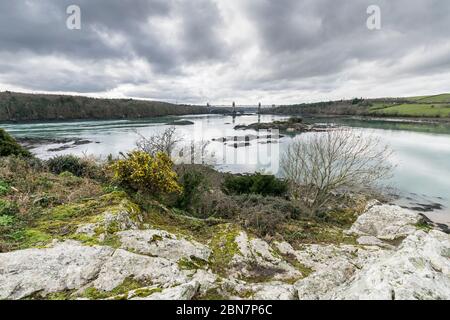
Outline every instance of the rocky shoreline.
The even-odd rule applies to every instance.
[[[54,138],[32,137],[20,137],[15,140],[20,144],[26,149],[31,150],[44,145],[60,145],[60,146],[48,149],[49,152],[54,152],[66,150],[80,145],[84,145],[89,144],[95,142],[85,139],[72,137],[64,138]]]
[[[392,205],[384,205],[374,201],[368,205],[365,211],[345,233],[355,238],[355,243],[338,245],[310,244],[294,248],[287,242],[269,242],[251,236],[244,231],[231,224],[220,225],[219,230],[208,243],[200,243],[188,237],[158,229],[144,223],[141,214],[124,209],[105,212],[95,223],[78,226],[77,232],[80,236],[105,238],[108,232],[113,233],[117,240],[117,246],[97,245],[89,246],[73,240],[55,241],[47,247],[22,250],[0,254],[0,299],[20,299],[33,298],[158,300],[163,299],[268,299],[286,300],[309,299],[384,299],[388,300],[421,299],[450,299],[450,236],[429,226],[420,214]],[[222,270],[212,270],[209,263],[220,256],[227,267]]]

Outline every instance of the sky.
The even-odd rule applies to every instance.
[[[442,0],[173,0],[0,0],[0,90],[73,94],[100,97],[126,97],[192,104],[231,104],[233,100],[238,104],[285,104],[364,97],[410,96],[450,92],[450,1]],[[367,19],[372,17],[366,10],[371,4],[380,7],[381,29],[372,30],[367,27]],[[81,29],[68,29],[67,20],[74,17],[66,12],[69,5],[78,5],[81,13]]]

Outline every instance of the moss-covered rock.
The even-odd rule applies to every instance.
[[[212,237],[208,244],[212,251],[212,256],[210,260],[212,270],[217,273],[222,275],[226,274],[229,270],[230,264],[235,255],[239,255],[240,253],[238,244],[236,242],[236,238],[240,232],[240,228],[232,224],[225,224],[216,226]]]
[[[35,220],[14,233],[14,240],[21,249],[44,246],[49,243],[54,239],[64,240],[65,239],[71,239],[80,241],[87,245],[106,244],[115,247],[119,247],[120,243],[118,237],[114,234],[119,231],[131,228],[138,229],[141,211],[139,207],[128,199],[127,195],[123,192],[113,192],[94,199],[88,199],[75,203],[65,204],[44,210],[40,212]]]

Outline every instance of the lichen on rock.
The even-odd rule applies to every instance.
[[[450,299],[450,235],[436,230],[423,230],[416,225],[421,216],[398,207],[373,203],[357,220],[347,232],[359,236],[356,244],[306,244],[294,246],[287,242],[270,242],[253,236],[235,224],[220,224],[209,227],[210,239],[201,243],[171,228],[171,232],[152,226],[136,207],[118,192],[98,200],[80,204],[81,212],[60,208],[47,217],[41,219],[34,229],[28,230],[35,239],[39,239],[44,247],[0,253],[0,299],[121,299],[144,300],[177,299],[275,299],[280,300],[303,299]],[[64,222],[70,226],[66,235],[62,236],[60,229]],[[65,237],[78,239],[78,241],[64,239]]]

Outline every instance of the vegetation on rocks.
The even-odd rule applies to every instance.
[[[357,246],[357,236],[345,233],[363,212],[367,202],[366,196],[337,192],[330,195],[327,209],[312,216],[292,198],[291,185],[273,176],[260,174],[242,176],[219,172],[205,165],[174,165],[169,156],[160,152],[153,155],[142,150],[133,152],[122,159],[111,159],[106,163],[85,160],[74,157],[62,157],[45,161],[11,155],[0,159],[0,252],[4,253],[26,248],[44,248],[54,255],[57,265],[68,249],[70,257],[84,254],[95,260],[96,280],[77,277],[78,281],[86,281],[75,291],[73,287],[63,286],[55,292],[42,292],[43,296],[20,292],[16,294],[22,298],[70,299],[77,298],[102,299],[129,299],[146,298],[150,296],[195,298],[200,299],[220,297],[263,298],[266,291],[278,290],[279,297],[293,297],[293,285],[316,271],[310,265],[302,263],[294,253],[304,246],[321,244]],[[41,250],[31,250],[28,254],[41,262]],[[198,281],[211,281],[200,293]],[[279,248],[282,243],[296,251],[286,252]],[[143,266],[137,271],[133,269],[135,265]]]
[[[110,166],[114,174],[114,178],[119,184],[137,191],[146,192],[151,194],[158,195],[162,193],[181,192],[182,190],[177,180],[177,174],[173,170],[173,162],[167,154],[159,152],[154,156],[142,151],[136,151],[127,155],[125,159],[117,161]]]
[[[260,173],[250,175],[234,176],[228,176],[226,177],[223,185],[224,189],[227,193],[242,194],[257,194],[265,196],[284,196],[287,192],[288,186],[286,182],[282,180],[278,179],[272,175],[264,175]]]
[[[223,234],[219,226],[232,223],[233,228],[242,228],[257,236],[269,239],[286,240],[294,244],[321,242],[330,243],[355,241],[341,233],[357,216],[364,204],[365,198],[350,198],[337,193],[329,195],[328,210],[312,217],[304,208],[290,198],[291,190],[288,183],[273,176],[258,173],[251,175],[234,175],[218,172],[205,165],[174,165],[166,154],[158,152],[153,156],[146,151],[135,151],[120,159],[102,163],[70,156],[56,157],[45,162],[37,159],[12,156],[0,158],[0,229],[0,250],[5,251],[48,244],[53,239],[76,239],[88,244],[107,242],[117,247],[118,241],[114,234],[120,229],[115,222],[106,225],[101,222],[105,219],[105,213],[116,214],[122,211],[130,213],[136,227],[145,224],[206,243],[213,241],[212,234]],[[83,225],[90,225],[91,231],[82,233],[76,231]]]
[[[55,174],[61,174],[70,173],[78,177],[86,177],[94,179],[102,180],[104,175],[101,168],[98,167],[94,160],[86,157],[85,158],[81,158],[71,155],[62,155],[60,156],[56,156],[46,161],[46,166],[48,167],[49,171]]]

